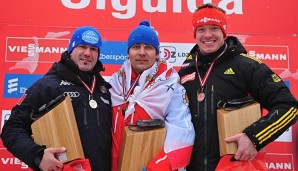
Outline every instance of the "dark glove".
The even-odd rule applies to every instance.
[[[221,100],[217,103],[217,107],[219,108],[223,108],[225,110],[229,111],[233,110],[246,106],[255,102],[254,98],[250,96],[248,96],[246,97],[241,98],[226,100]]]

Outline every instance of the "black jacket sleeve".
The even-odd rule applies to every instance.
[[[297,121],[298,109],[298,102],[291,93],[289,89],[279,76],[272,71],[269,67],[259,61],[256,65],[250,65],[253,67],[244,67],[246,71],[251,74],[246,74],[247,82],[251,91],[253,97],[260,103],[262,108],[266,109],[268,113],[263,115],[260,119],[248,127],[243,131],[250,139],[254,144],[257,150],[259,150],[264,147],[269,143],[276,139],[292,125]]]
[[[2,140],[4,145],[7,149],[9,151],[16,157],[27,164],[31,168],[34,170],[40,170],[39,165],[42,158],[45,146],[36,144],[33,139],[32,136],[31,123],[32,125],[33,121],[30,117],[31,113],[37,111],[39,107],[49,102],[57,93],[52,90],[49,90],[50,86],[45,86],[49,88],[46,88],[41,84],[41,79],[33,85],[28,89],[24,95],[25,97],[21,103],[14,106],[11,112],[11,115],[8,121],[4,124],[1,135]]]

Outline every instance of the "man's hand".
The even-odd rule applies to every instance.
[[[244,133],[240,133],[230,137],[225,138],[225,141],[229,143],[230,142],[236,142],[238,146],[238,148],[236,153],[234,156],[235,159],[237,160],[252,161],[255,157],[257,155],[257,151],[250,139]]]
[[[39,166],[40,169],[44,171],[48,171],[61,170],[63,167],[63,163],[56,159],[55,155],[61,153],[62,153],[66,151],[66,148],[62,147],[58,148],[48,148],[44,150],[44,154],[41,162]]]

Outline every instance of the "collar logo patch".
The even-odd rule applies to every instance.
[[[74,84],[66,80],[61,80],[60,84],[58,85],[63,85],[67,86],[70,85],[74,85]]]
[[[189,81],[191,81],[195,80],[195,72],[192,73],[187,75],[186,75],[181,78],[181,84],[183,84]]]
[[[192,60],[193,59],[192,55],[189,55],[187,58],[187,60]]]
[[[185,68],[189,66],[191,64],[189,63],[184,63],[186,64],[182,64],[181,67],[181,68]]]
[[[102,93],[107,93],[108,91],[106,87],[104,86],[100,86],[100,89]]]
[[[235,73],[232,68],[228,68],[224,73],[226,75],[234,75]]]
[[[272,74],[271,76],[274,82],[280,82],[281,81],[280,77],[276,74]]]

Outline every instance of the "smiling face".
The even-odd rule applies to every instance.
[[[196,43],[199,47],[201,53],[205,55],[208,54],[212,53],[218,50],[224,43],[224,35],[220,27],[215,25],[203,25],[198,27],[197,26],[195,35],[196,37]]]
[[[70,55],[71,57],[71,58],[81,71],[85,71],[85,72],[93,70],[93,69],[97,62],[99,52],[98,48],[97,48],[93,46],[81,44],[74,48]]]
[[[135,44],[130,47],[128,53],[129,59],[131,63],[133,69],[139,74],[153,66],[154,62],[158,59],[158,55],[155,48],[151,45],[145,44]]]

